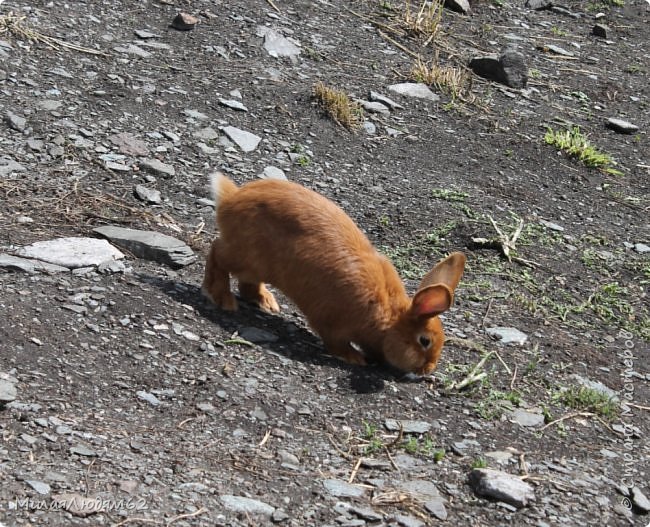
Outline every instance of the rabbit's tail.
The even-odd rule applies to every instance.
[[[239,189],[236,184],[221,172],[216,172],[210,175],[210,186],[215,204],[215,211],[218,210],[220,203],[225,199],[227,199]]]

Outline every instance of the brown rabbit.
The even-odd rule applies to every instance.
[[[435,369],[444,341],[444,334],[438,315],[451,307],[455,289],[464,270],[465,256],[457,251],[438,263],[423,279],[414,298],[409,298],[396,270],[387,258],[377,252],[366,237],[339,207],[324,197],[295,183],[275,180],[258,180],[239,188],[223,174],[215,173],[211,181],[216,204],[219,235],[212,244],[207,260],[202,290],[218,306],[226,310],[237,310],[237,301],[230,289],[230,273],[238,279],[241,298],[258,304],[264,311],[279,312],[279,305],[263,283],[269,283],[280,289],[301,309],[329,352],[352,364],[366,364],[368,360],[383,361],[401,370],[425,374]]]

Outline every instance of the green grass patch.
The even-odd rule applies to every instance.
[[[576,410],[592,412],[602,417],[609,419],[615,418],[620,412],[620,404],[607,395],[594,389],[584,386],[574,386],[561,391],[555,396],[555,400],[564,404],[568,407]]]

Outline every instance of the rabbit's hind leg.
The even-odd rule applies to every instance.
[[[245,300],[256,304],[264,311],[272,313],[276,313],[280,311],[279,305],[271,292],[266,287],[262,282],[255,283],[242,281],[240,279],[239,290],[241,297]]]
[[[214,302],[219,307],[228,311],[234,311],[238,309],[237,301],[230,288],[230,274],[227,267],[224,263],[222,243],[220,239],[216,238],[212,244],[207,259],[203,283],[201,289],[204,295]]]

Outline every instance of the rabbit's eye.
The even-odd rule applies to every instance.
[[[418,339],[419,343],[424,349],[428,349],[431,344],[431,339],[425,335],[421,335]]]

